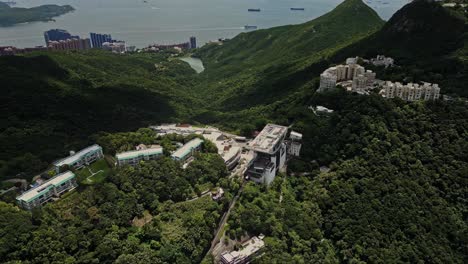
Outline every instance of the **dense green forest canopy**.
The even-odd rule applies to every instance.
[[[19,261],[26,263],[199,263],[211,241],[212,233],[233,192],[239,188],[239,184],[227,178],[227,172],[223,159],[216,154],[204,152],[199,153],[187,169],[182,169],[180,163],[167,157],[155,161],[143,162],[137,167],[125,167],[113,170],[105,182],[87,187],[82,186],[76,191],[67,195],[57,202],[49,204],[38,211],[26,212],[6,203],[0,202],[0,258],[2,262]],[[227,192],[225,198],[219,202],[215,202],[208,196],[198,197],[195,193],[196,186],[206,184],[222,186]],[[135,224],[145,216],[151,219],[144,224]]]
[[[0,101],[2,108],[0,115],[0,144],[2,148],[0,152],[0,178],[15,177],[17,173],[24,173],[18,177],[30,177],[44,169],[50,161],[66,156],[69,150],[77,150],[95,142],[88,137],[100,131],[128,131],[160,122],[177,121],[176,117],[190,114],[187,106],[194,104],[192,99],[185,95],[185,87],[190,85],[194,71],[186,64],[178,60],[168,60],[169,54],[117,55],[101,51],[89,51],[80,53],[68,53],[52,52],[38,56],[34,55],[30,57],[8,56],[0,58],[0,78],[2,82]]]
[[[35,7],[29,8],[23,8],[11,7],[7,4],[3,2],[0,2],[0,26],[10,26],[16,24],[28,22],[43,21],[50,21],[54,17],[62,15],[72,11],[75,9],[69,5],[58,6],[60,5],[43,5]]]
[[[237,239],[246,233],[256,235],[262,233],[267,236],[267,252],[257,263],[384,263],[416,263],[420,262],[443,263],[466,263],[467,223],[468,204],[466,198],[468,184],[466,176],[468,172],[468,106],[464,103],[429,103],[417,102],[408,104],[400,100],[386,100],[376,96],[361,96],[341,93],[313,96],[311,103],[324,103],[336,111],[330,116],[317,116],[309,111],[294,128],[306,134],[302,158],[289,164],[293,175],[278,177],[268,190],[252,184],[247,186],[242,196],[241,204],[230,218],[228,235]],[[320,172],[319,165],[327,165],[332,169],[328,172]]]

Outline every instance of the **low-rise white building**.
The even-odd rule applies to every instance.
[[[163,149],[161,146],[157,145],[150,146],[149,148],[143,145],[137,146],[137,150],[118,153],[116,156],[118,166],[122,166],[127,165],[134,166],[138,165],[141,161],[145,161],[154,160],[163,155]]]
[[[196,151],[200,150],[203,142],[203,140],[199,138],[194,138],[188,142],[183,146],[174,152],[171,156],[174,160],[175,160],[183,162],[185,161],[192,156]]]
[[[79,151],[75,153],[76,152],[71,151],[69,156],[53,163],[54,168],[57,174],[60,172],[60,167],[67,165],[75,169],[79,169],[92,163],[104,157],[102,147],[96,144]]]
[[[69,171],[59,174],[44,182],[40,185],[25,192],[16,198],[18,205],[23,208],[29,210],[41,206],[55,197],[56,198],[60,197],[60,195],[67,191],[74,189],[77,185],[76,178],[75,174]]]

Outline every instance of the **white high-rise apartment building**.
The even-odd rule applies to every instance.
[[[426,101],[439,99],[440,95],[440,88],[438,84],[424,83],[421,85],[413,83],[409,83],[405,85],[398,82],[395,83],[388,81],[383,85],[384,91],[383,93],[386,98],[393,98],[397,97],[407,101],[425,100]]]
[[[350,81],[356,79],[357,90],[363,90],[374,83],[375,79],[375,74],[371,71],[366,71],[365,68],[356,63],[358,59],[354,58],[349,58],[346,65],[338,65],[334,67],[331,67],[324,71],[320,76],[320,86],[317,92],[322,92],[327,90],[336,88],[337,82]],[[353,91],[354,89],[354,83],[353,85]]]

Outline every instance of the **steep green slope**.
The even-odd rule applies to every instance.
[[[325,65],[318,65],[310,66],[318,62],[325,56],[332,53],[341,48],[352,43],[378,29],[383,23],[376,13],[360,0],[346,0],[332,11],[314,20],[303,24],[279,27],[265,30],[260,30],[248,33],[243,33],[220,46],[212,45],[201,49],[196,55],[202,58],[207,68],[201,77],[206,81],[196,89],[202,97],[207,98],[215,109],[228,110],[236,110],[261,104],[270,104],[279,98],[296,90],[313,75],[318,73]]]
[[[77,149],[86,145],[88,136],[99,131],[124,131],[159,122],[168,121],[178,116],[188,114],[185,105],[193,105],[193,100],[184,97],[184,85],[188,85],[194,72],[186,64],[179,61],[167,61],[164,55],[142,55],[122,56],[93,51],[85,53],[50,53],[46,55],[27,57],[0,57],[0,73],[1,87],[0,104],[2,108],[0,116],[0,143],[2,147],[0,153],[0,177],[14,177],[17,173],[24,172],[29,176],[40,171],[49,162],[64,155],[71,149]],[[157,70],[154,63],[160,63]]]

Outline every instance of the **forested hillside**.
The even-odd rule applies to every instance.
[[[330,12],[318,18],[303,24],[278,27],[241,34],[219,46],[214,44],[202,48],[196,55],[202,58],[207,68],[201,77],[205,81],[195,88],[199,96],[209,99],[209,106],[215,111],[223,111],[227,112],[238,111],[245,108],[270,104],[298,90],[306,82],[312,79],[322,71],[328,64],[322,61],[325,57],[379,29],[383,24],[377,13],[360,0],[346,0]]]
[[[319,103],[336,110],[330,116],[317,116],[304,108],[304,115],[293,129],[301,131],[305,139],[301,160],[289,162],[290,175],[277,178],[272,187],[267,190],[253,184],[246,187],[239,207],[230,218],[228,234],[233,238],[248,234],[265,234],[267,238],[267,253],[257,263],[439,263],[467,263],[466,249],[468,229],[466,220],[468,183],[466,178],[468,165],[468,106],[464,103],[427,103],[417,102],[409,104],[399,100],[389,101],[377,96],[359,96],[340,92],[333,94],[313,96],[310,103],[315,104]],[[319,172],[319,166],[329,166],[330,172]]]
[[[0,99],[1,111],[0,143],[2,147],[0,153],[0,178],[13,177],[20,172],[29,177],[34,173],[38,173],[51,161],[67,154],[69,150],[81,148],[90,143],[87,138],[98,131],[126,131],[160,122],[174,120],[175,116],[189,114],[187,106],[193,106],[193,100],[185,96],[184,86],[189,85],[191,76],[195,74],[188,65],[178,60],[168,61],[166,55],[140,55],[122,56],[103,52],[92,51],[81,53],[49,53],[43,55],[28,57],[14,56],[0,58],[0,79],[2,83]]]

